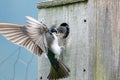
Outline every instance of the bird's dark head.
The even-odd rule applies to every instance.
[[[54,39],[53,33],[56,34],[57,34],[57,29],[55,27],[51,27],[50,29],[49,27],[49,32],[52,38]]]
[[[57,33],[57,29],[55,27],[51,27],[49,30],[50,33]]]
[[[57,30],[59,33],[64,34],[63,38],[67,38],[69,34],[70,31],[69,26],[67,23],[61,23]]]

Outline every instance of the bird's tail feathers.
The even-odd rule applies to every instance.
[[[67,78],[69,75],[70,70],[69,70],[67,66],[66,66],[60,61],[58,61],[58,66],[54,65],[51,65],[51,69],[49,74],[48,77],[49,80],[53,80],[54,78],[54,80],[62,78]]]

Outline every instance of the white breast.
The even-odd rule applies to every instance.
[[[53,33],[52,33],[54,37],[53,43],[51,44],[51,48],[54,53],[59,56],[61,52],[61,48],[58,44],[58,40],[57,36]]]

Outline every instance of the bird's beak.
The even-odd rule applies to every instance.
[[[56,36],[59,36],[59,33],[57,29],[56,30]]]

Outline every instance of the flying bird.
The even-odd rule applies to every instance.
[[[63,38],[67,38],[68,34],[69,36],[69,30],[70,32],[68,24],[64,23],[62,23],[58,28],[51,26],[53,27],[48,28],[44,23],[40,22],[35,19],[31,17],[27,16],[26,19],[27,17],[27,24],[25,25],[21,25],[9,23],[0,23],[0,34],[1,34],[5,37],[10,41],[20,46],[22,46],[30,51],[35,54],[39,56],[43,53],[47,53],[46,54],[51,64],[51,67],[50,72],[47,78],[50,80],[53,79],[59,79],[68,77],[69,75],[70,70],[69,69],[62,61],[60,61],[58,57],[60,56],[62,49],[62,48],[63,47],[59,46],[58,41],[58,36],[55,34],[63,34]]]

